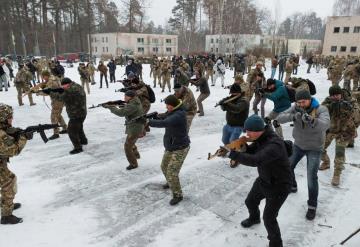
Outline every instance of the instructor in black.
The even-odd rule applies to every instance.
[[[247,207],[249,212],[249,217],[240,223],[245,228],[251,227],[252,225],[260,223],[260,216],[259,205],[262,199],[266,199],[266,203],[263,214],[264,224],[268,233],[269,247],[283,247],[279,226],[277,220],[278,212],[285,201],[291,188],[291,174],[290,165],[286,148],[283,140],[269,127],[265,125],[261,117],[252,114],[244,123],[244,127],[247,137],[254,142],[247,146],[246,152],[243,153],[234,151],[229,152],[223,147],[220,155],[228,157],[232,160],[238,161],[242,165],[257,167],[259,176],[255,181],[245,201]]]

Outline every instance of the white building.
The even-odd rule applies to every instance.
[[[178,35],[147,34],[137,33],[116,33],[99,33],[91,35],[91,46],[92,52],[95,56],[99,57],[104,56],[113,57],[121,55],[135,55],[150,56],[154,54],[161,56],[178,55]]]
[[[342,16],[344,17],[336,16],[328,17],[326,27],[325,35],[324,39],[323,52],[324,55],[331,55],[335,56],[337,55],[342,56],[353,55],[357,56],[360,55],[360,16]]]
[[[322,41],[320,40],[299,39],[289,39],[288,42],[288,53],[292,53],[302,55],[304,51],[305,47],[308,54],[310,52],[314,53],[317,52],[321,53],[321,49]]]

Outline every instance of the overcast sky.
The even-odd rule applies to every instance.
[[[281,4],[280,18],[278,19],[282,20],[293,13],[298,11],[302,12],[315,11],[317,15],[323,18],[332,14],[332,7],[335,0],[254,0],[261,6],[266,7],[270,10],[273,15],[275,7],[274,6],[277,1]],[[147,9],[147,15],[149,18],[149,20],[153,20],[156,26],[159,25],[164,25],[166,19],[167,19],[172,15],[171,11],[175,4],[176,4],[176,0],[147,0],[150,4],[150,8]]]

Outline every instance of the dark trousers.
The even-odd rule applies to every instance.
[[[108,82],[107,75],[101,74],[100,75],[100,88],[102,88],[102,84],[103,78],[104,76],[105,80],[107,88],[108,88]]]
[[[84,132],[83,127],[83,123],[85,119],[85,117],[83,118],[70,119],[68,125],[68,134],[71,141],[74,147],[74,149],[81,149],[83,144],[87,144],[87,139]]]
[[[115,73],[114,71],[114,73],[110,73],[110,83],[114,82],[115,83],[116,82]]]
[[[278,213],[281,207],[285,201],[288,195],[287,193],[275,196],[265,196],[264,192],[262,191],[259,179],[256,179],[245,201],[245,203],[248,209],[251,219],[256,219],[260,218],[259,203],[260,205],[261,200],[266,199],[266,202],[263,214],[263,218],[264,224],[268,234],[268,238],[270,242],[269,245],[271,247],[282,247],[282,242],[280,229],[277,220]]]

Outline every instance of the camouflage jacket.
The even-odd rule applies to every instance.
[[[25,145],[27,141],[25,137],[23,136],[19,136],[21,137],[17,140],[13,137],[7,134],[7,132],[6,132],[9,128],[10,127],[3,125],[5,124],[0,124],[0,165],[3,164],[3,165],[7,163],[8,159],[9,158],[17,155],[21,152]]]
[[[112,113],[116,115],[121,117],[125,117],[126,121],[126,122],[135,118],[143,115],[143,110],[139,97],[135,97],[129,101],[124,107],[119,108],[115,106],[110,106],[109,108]],[[140,135],[142,132],[144,128],[145,121],[144,120],[140,120],[135,122],[127,124],[126,125],[126,129],[125,133],[129,135],[136,136]]]
[[[291,87],[295,89],[296,91],[305,90],[310,91],[307,80],[302,78],[291,77],[289,81],[291,82]]]
[[[88,79],[89,77],[89,71],[85,68],[87,67],[80,67],[79,65],[78,69],[79,75],[80,73],[80,78],[83,79]]]
[[[247,80],[246,81],[251,85],[255,83],[256,82],[256,78],[260,73],[261,75],[262,71],[255,68],[251,70],[247,77]]]
[[[285,67],[285,72],[288,73],[292,73],[293,71],[293,65],[294,67],[293,62],[287,61]]]
[[[88,64],[86,68],[87,68],[89,74],[92,75],[95,73],[95,69],[96,70],[94,65],[92,64]]]
[[[197,111],[197,104],[195,98],[191,89],[190,89],[186,87],[182,87],[185,89],[179,98],[180,99],[182,100],[182,103],[187,115],[195,115]]]
[[[26,68],[22,68],[17,72],[14,83],[17,85],[21,85],[23,84],[30,83],[33,77],[30,71],[29,72]]]
[[[67,89],[62,93],[50,93],[50,96],[55,98],[57,100],[64,102],[69,119],[85,118],[87,114],[86,99],[86,95],[83,87],[80,85],[73,82],[71,85],[69,89]]]
[[[240,84],[242,95],[243,93],[243,97],[249,102],[252,96],[251,93],[251,89],[249,83],[245,82],[243,82]]]

